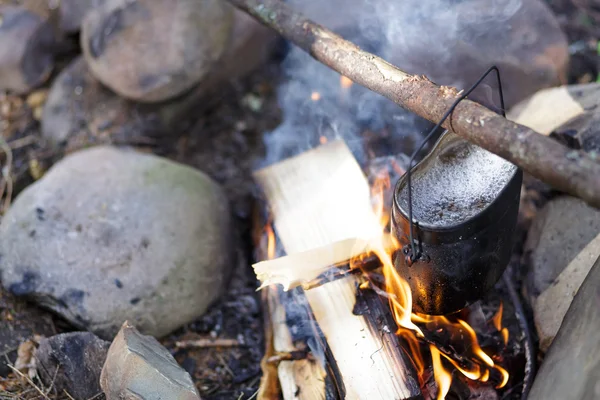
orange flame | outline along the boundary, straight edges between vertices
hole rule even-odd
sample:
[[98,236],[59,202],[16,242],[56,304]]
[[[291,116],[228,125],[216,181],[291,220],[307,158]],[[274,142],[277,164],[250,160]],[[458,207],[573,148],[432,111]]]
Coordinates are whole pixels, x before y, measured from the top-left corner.
[[267,237],[267,258],[270,260],[274,259],[276,255],[276,243],[274,231],[271,224],[270,223],[266,224],[265,229]]
[[509,336],[509,332],[507,328],[503,328],[501,331],[501,332],[503,339],[504,344],[506,345],[508,344]]
[[[393,237],[391,244],[384,240],[382,234],[382,240],[372,242],[370,250],[378,256],[382,265],[385,295],[388,299],[392,314],[398,326],[397,334],[403,338],[409,347],[412,360],[422,386],[425,368],[425,363],[420,339],[425,337],[422,330],[417,324],[423,324],[429,332],[448,333],[452,339],[465,341],[469,350],[467,366],[461,364],[432,344],[429,344],[434,376],[438,388],[437,399],[443,400],[451,388],[452,374],[443,364],[443,359],[447,360],[455,369],[469,379],[484,382],[489,382],[491,369],[497,370],[503,379],[495,388],[503,388],[509,380],[508,372],[494,361],[480,346],[474,329],[465,321],[457,318],[455,323],[444,316],[435,316],[412,313],[412,293],[409,285],[405,279],[401,277],[394,266],[392,256],[401,246]],[[379,219],[382,227],[386,227],[390,217],[385,206],[385,194],[391,187],[389,172],[385,169],[375,175],[375,180],[371,186],[374,212]],[[276,244],[274,231],[270,223],[265,228],[267,239],[267,253],[269,260],[276,257]],[[501,326],[503,308],[501,304],[491,321],[496,330],[501,333],[506,345],[509,331]],[[363,289],[375,284],[367,280],[359,286]],[[317,91],[310,97],[315,101],[321,97]],[[360,256],[350,261],[353,268]],[[326,142],[326,138],[322,136],[319,141]],[[400,167],[392,164],[392,168]]]
[[325,136],[320,136],[319,141],[321,145],[327,144],[328,140]]
[[[400,244],[396,242],[392,249],[382,243],[376,243],[371,250],[380,258],[385,282],[385,289],[393,316],[399,328],[397,334],[402,336],[410,348],[412,357],[420,379],[422,379],[425,364],[420,350],[419,337],[424,337],[423,332],[416,324],[425,324],[428,330],[449,333],[453,338],[468,341],[468,347],[472,353],[470,367],[463,366],[433,345],[429,345],[431,354],[435,380],[438,386],[438,399],[443,399],[448,392],[452,381],[452,375],[442,364],[442,356],[467,378],[484,382],[489,381],[490,371],[482,365],[498,370],[502,376],[502,382],[496,387],[500,388],[507,384],[509,373],[501,367],[495,364],[491,357],[481,349],[474,329],[464,321],[459,319],[455,322],[451,322],[447,317],[412,313],[412,293],[409,285],[399,274],[393,265],[392,254],[400,248]],[[386,168],[376,174],[376,178],[372,185],[372,196],[374,204],[374,211],[380,220],[382,227],[386,227],[389,222],[389,214],[385,208],[384,194],[391,186],[389,174]],[[494,327],[504,335],[508,334],[507,328],[501,329],[502,305],[493,317]],[[392,168],[398,167],[392,164]]]
[[311,100],[316,102],[317,101],[321,99],[321,96],[319,92],[315,91],[311,93]]
[[492,322],[497,331],[501,331],[502,327],[501,324],[503,312],[503,305],[504,304],[500,303],[498,310],[492,318]]
[[434,346],[430,345],[430,349],[433,367],[435,372],[435,379],[438,389],[437,400],[444,400],[450,388],[452,380],[451,374],[443,367],[442,362],[440,355],[440,351]]

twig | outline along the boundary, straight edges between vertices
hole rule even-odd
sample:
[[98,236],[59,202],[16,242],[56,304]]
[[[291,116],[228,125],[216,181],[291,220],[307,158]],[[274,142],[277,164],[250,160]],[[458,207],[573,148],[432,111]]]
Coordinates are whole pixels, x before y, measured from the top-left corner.
[[296,351],[284,352],[279,352],[272,356],[267,359],[267,363],[276,364],[280,363],[282,361],[288,361],[308,359],[309,360],[314,360],[314,358],[310,352],[305,350],[294,350]]
[[[265,25],[275,30],[308,53],[314,58],[355,82],[386,97],[401,106],[428,120],[437,123],[459,95],[457,89],[438,86],[423,76],[409,75],[382,59],[365,51],[293,10],[289,5],[279,0],[228,0],[235,6],[251,15]],[[561,144],[526,127],[512,122],[481,105],[469,100],[463,100],[448,119],[443,126],[475,144],[506,159],[529,173],[559,190],[581,198],[594,207],[600,208],[600,164],[597,159],[584,152],[569,149]]]
[[36,142],[39,138],[37,136],[32,134],[19,139],[13,140],[15,141],[8,142],[8,145],[10,149],[15,150],[20,148],[25,147]]
[[75,400],[67,391],[63,389],[64,394],[71,400]]
[[39,388],[35,383],[31,381],[31,379],[13,366],[9,364],[8,367],[14,372],[22,378],[26,380],[44,399],[49,400],[51,400],[50,399],[44,391]]
[[231,376],[233,379],[235,376],[235,375],[226,362],[220,354],[216,353],[216,357],[218,358],[222,365]]
[[235,339],[220,338],[215,339],[204,339],[188,340],[178,341],[175,343],[176,347],[181,348],[199,348],[222,347],[236,347],[244,345]]

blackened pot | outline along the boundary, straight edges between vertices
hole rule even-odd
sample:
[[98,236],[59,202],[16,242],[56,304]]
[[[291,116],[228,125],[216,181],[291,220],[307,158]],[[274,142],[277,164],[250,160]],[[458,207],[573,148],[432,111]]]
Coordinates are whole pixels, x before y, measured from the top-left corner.
[[[468,161],[475,154],[479,157],[498,157],[446,131],[432,150],[412,171],[413,193],[413,237],[423,255],[409,266],[405,256],[408,249],[410,228],[406,195],[407,174],[396,183],[393,202],[391,231],[403,246],[403,251],[398,251],[394,257],[395,267],[412,288],[413,310],[430,315],[443,315],[456,312],[485,296],[501,277],[511,257],[515,229],[517,221],[522,180],[522,171],[509,163],[502,165],[503,174],[485,176],[485,172],[466,170],[478,165]],[[419,194],[419,182],[435,184],[435,176],[443,176],[445,172],[444,160],[451,160],[452,174],[447,174],[453,179],[474,179],[474,183],[460,181],[452,182],[443,181],[438,184],[447,185],[448,190],[438,191],[446,196],[439,203],[454,205],[454,200],[447,194],[462,198],[459,191],[454,190],[459,182],[465,184],[467,189],[481,183],[483,177],[493,177],[491,196],[486,201],[472,202],[474,209],[465,210],[465,218],[450,216],[442,224],[432,220],[430,213],[438,213],[434,207],[419,209],[418,196],[436,196],[436,187],[429,189],[423,184]],[[433,178],[425,175],[437,168]],[[444,210],[454,210],[449,206],[441,205]],[[430,204],[436,205],[435,200],[430,198]],[[495,163],[506,161],[496,158]]]

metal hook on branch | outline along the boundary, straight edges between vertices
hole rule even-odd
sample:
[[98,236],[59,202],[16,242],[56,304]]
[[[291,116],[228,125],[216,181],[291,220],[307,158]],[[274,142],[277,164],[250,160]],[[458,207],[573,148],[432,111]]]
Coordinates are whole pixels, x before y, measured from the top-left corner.
[[497,78],[500,104],[500,114],[506,118],[504,97],[499,69],[495,66],[492,66],[465,92],[460,95],[446,112],[441,119],[430,131],[413,152],[410,159],[407,171],[408,206],[409,222],[410,225],[409,234],[410,247],[404,252],[406,261],[409,266],[423,256],[420,245],[418,251],[413,236],[413,232],[415,224],[413,220],[413,214],[412,191],[411,180],[413,164],[418,154],[427,142],[431,139],[446,120],[453,112],[460,102],[467,98],[483,81],[493,70]]

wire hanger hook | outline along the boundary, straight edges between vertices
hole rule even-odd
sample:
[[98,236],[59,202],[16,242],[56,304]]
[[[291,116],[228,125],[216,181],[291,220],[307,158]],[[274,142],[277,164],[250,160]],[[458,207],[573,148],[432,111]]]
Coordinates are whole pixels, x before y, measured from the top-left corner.
[[489,68],[468,90],[460,95],[445,113],[440,121],[430,131],[415,150],[410,159],[407,174],[408,196],[408,214],[410,227],[409,230],[409,237],[410,245],[404,247],[405,260],[409,266],[421,258],[426,258],[422,251],[421,242],[417,245],[413,236],[414,227],[419,225],[413,221],[412,189],[411,182],[413,164],[417,155],[421,151],[424,146],[434,135],[459,104],[463,100],[474,91],[489,74],[494,71],[497,79],[500,104],[500,114],[506,118],[504,98],[500,74],[498,67],[494,65]]

